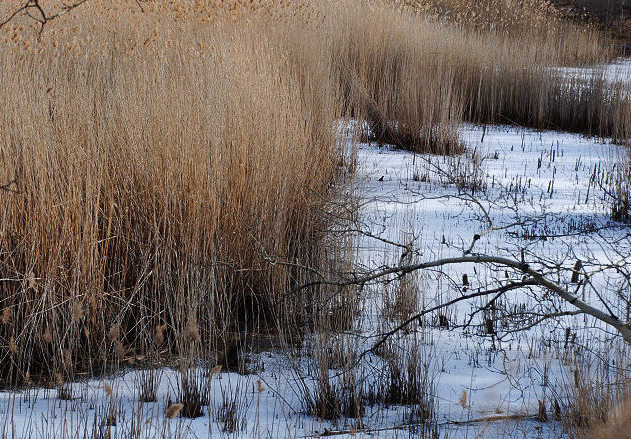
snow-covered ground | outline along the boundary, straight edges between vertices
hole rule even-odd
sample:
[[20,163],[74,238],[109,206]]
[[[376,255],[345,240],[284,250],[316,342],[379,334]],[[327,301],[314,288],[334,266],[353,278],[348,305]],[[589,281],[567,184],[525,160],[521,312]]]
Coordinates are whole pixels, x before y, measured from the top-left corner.
[[[475,252],[501,256],[520,255],[522,248],[530,260],[545,259],[561,263],[570,256],[574,258],[606,260],[607,245],[602,240],[625,234],[609,224],[608,207],[602,191],[589,176],[607,172],[613,165],[617,147],[578,136],[553,132],[539,132],[508,127],[481,128],[469,126],[462,131],[470,161],[474,155],[480,164],[478,170],[462,164],[462,157],[430,157],[365,145],[360,149],[361,173],[366,180],[364,198],[374,200],[364,210],[364,222],[373,229],[370,233],[403,243],[412,236],[420,261],[459,256],[470,246],[473,236],[489,229],[487,215],[496,229],[485,235],[475,244]],[[592,320],[565,320],[565,327],[543,325],[495,343],[489,336],[481,338],[473,334],[484,333],[479,317],[464,331],[440,329],[429,330],[436,377],[436,391],[440,404],[440,421],[487,418],[509,414],[537,414],[539,400],[546,401],[564,386],[572,369],[564,366],[564,349],[558,346],[559,334],[569,327],[581,337],[591,337]],[[439,275],[422,278],[421,300],[425,308],[446,302],[460,292],[449,281],[458,282],[464,272],[469,276],[470,289],[484,288],[492,273],[459,266],[442,270]],[[543,424],[528,418],[524,421],[513,420],[451,427],[449,437],[476,437],[483,430],[486,437],[558,437],[555,424]],[[387,262],[395,263],[402,250],[367,236],[362,248],[366,266]],[[477,193],[465,188],[460,190],[447,178],[457,168],[464,169],[463,180],[479,179],[483,188]],[[452,325],[464,324],[473,309],[462,303],[447,312]],[[519,294],[512,300],[534,310],[537,297]],[[588,230],[607,230],[607,234],[592,234]],[[466,405],[462,399],[463,391],[467,394]],[[600,279],[601,285],[605,286],[607,279]]]
[[622,82],[627,83],[631,82],[631,60],[628,58],[620,58],[613,62],[586,68],[576,67],[575,68],[565,67],[560,68],[561,71],[565,73],[570,77],[580,79],[590,79],[594,74],[603,75],[605,79],[611,82]]
[[[624,230],[603,228],[608,225],[608,208],[602,188],[594,182],[611,169],[617,148],[613,145],[573,135],[505,127],[466,127],[461,132],[468,151],[462,156],[449,158],[415,154],[372,145],[361,144],[357,152],[357,190],[362,206],[357,226],[365,232],[358,237],[358,260],[365,271],[405,261],[420,261],[460,255],[471,245],[473,237],[494,226],[475,243],[475,252],[508,256],[523,253],[530,261],[539,258],[569,265],[576,258],[606,260],[611,241],[626,247]],[[322,421],[305,414],[304,389],[316,389],[314,357],[295,359],[278,352],[264,352],[251,357],[254,373],[247,375],[223,372],[209,379],[209,404],[198,419],[165,418],[166,407],[178,400],[179,371],[158,370],[159,384],[156,402],[138,403],[139,384],[143,371],[129,371],[118,376],[74,384],[67,401],[59,398],[57,389],[33,389],[0,393],[0,437],[216,437],[309,437],[334,433],[342,437],[417,437],[418,430],[409,427],[409,408],[378,403],[367,407],[361,423],[354,419]],[[396,337],[391,346],[415,347],[417,355],[403,361],[426,365],[431,399],[437,403],[437,418],[441,437],[458,438],[491,437],[563,437],[558,423],[535,420],[540,400],[548,404],[562,397],[572,375],[577,349],[562,342],[567,330],[577,345],[588,339],[597,354],[608,334],[594,335],[592,318],[570,317],[505,336],[501,341],[485,332],[483,313],[472,318],[471,324],[461,329],[480,300],[472,300],[426,316],[423,325],[415,324],[404,334]],[[402,286],[399,281],[385,285],[380,283],[364,288],[354,332],[339,335],[357,354],[365,351],[402,318],[393,315]],[[412,278],[413,303],[400,307],[403,314],[434,306],[463,294],[462,274],[468,274],[468,290],[490,286],[496,274],[486,267],[452,266],[440,272],[420,273]],[[362,357],[353,373],[359,387],[378,388],[387,367],[385,357],[369,353]],[[511,295],[511,305],[535,309],[540,292],[517,292]],[[334,368],[329,371],[332,382],[343,379],[344,372]],[[595,277],[594,282],[606,288],[613,279]],[[564,308],[555,298],[546,298],[548,304]],[[472,181],[480,185],[479,191],[470,192]],[[108,422],[108,413],[116,413],[116,422]],[[608,345],[607,352],[615,362],[612,345]],[[447,175],[461,175],[453,182]]]

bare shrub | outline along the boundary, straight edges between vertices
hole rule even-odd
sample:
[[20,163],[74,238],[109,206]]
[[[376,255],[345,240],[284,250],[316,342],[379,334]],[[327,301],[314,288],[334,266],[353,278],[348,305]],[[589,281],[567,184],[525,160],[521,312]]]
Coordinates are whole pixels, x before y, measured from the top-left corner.
[[203,368],[191,368],[181,373],[178,391],[178,402],[184,405],[181,411],[181,416],[188,418],[195,418],[205,415],[201,407],[209,405],[210,393],[210,387],[208,375]]
[[337,420],[342,417],[359,419],[357,424],[361,425],[361,419],[365,411],[365,398],[363,381],[359,377],[358,365],[354,363],[357,348],[350,340],[345,337],[338,338],[325,336],[325,338],[319,341],[320,347],[315,350],[315,354],[313,368],[308,375],[309,378],[302,377],[303,395],[303,405],[306,413],[323,420]]

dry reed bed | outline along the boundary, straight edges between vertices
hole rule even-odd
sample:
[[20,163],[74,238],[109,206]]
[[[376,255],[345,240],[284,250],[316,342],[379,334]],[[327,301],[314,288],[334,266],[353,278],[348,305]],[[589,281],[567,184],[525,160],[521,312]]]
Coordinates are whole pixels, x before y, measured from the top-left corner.
[[510,44],[519,43],[519,55],[527,54],[528,58],[536,58],[539,62],[544,61],[561,64],[593,62],[602,61],[613,54],[606,38],[597,28],[586,23],[579,24],[569,20],[547,0],[480,0],[476,1],[464,0],[389,0],[394,3],[425,16],[454,25],[465,32],[473,32],[481,34],[498,36]]
[[[631,103],[622,85],[613,85],[596,72],[590,77],[569,79],[557,66],[589,63],[607,60],[611,55],[606,39],[593,29],[577,27],[552,14],[544,35],[536,30],[544,27],[543,18],[533,4],[527,3],[511,15],[504,32],[474,27],[465,30],[459,20],[454,24],[430,14],[371,3],[347,4],[341,13],[338,5],[326,14],[328,28],[321,34],[332,34],[332,41],[323,50],[329,49],[351,113],[370,122],[372,140],[418,151],[448,153],[459,152],[458,125],[464,120],[480,123],[508,123],[544,129],[556,129],[612,138],[619,142],[629,138]],[[535,30],[522,33],[523,29],[516,26],[519,16]],[[464,2],[480,14],[484,12],[484,3]],[[490,28],[496,19],[491,17],[486,27]]]
[[556,399],[550,402],[550,406],[553,410],[555,418],[561,422],[568,437],[580,439],[601,439],[610,438],[623,439],[631,437],[629,429],[631,425],[630,410],[630,381],[627,373],[628,367],[625,357],[624,346],[612,348],[611,353],[616,360],[611,364],[592,358],[588,355],[584,358],[576,357],[565,378],[565,382],[554,395],[566,403],[559,404]]
[[[289,266],[268,264],[265,255],[319,267],[325,218],[319,210],[330,198],[340,156],[330,124],[341,116],[325,82],[309,80],[310,88],[299,86],[299,73],[259,24],[247,26],[224,23],[205,28],[187,20],[155,37],[145,19],[120,16],[109,32],[79,34],[76,49],[56,48],[58,41],[49,36],[33,53],[20,49],[1,51],[0,64],[2,119],[0,181],[16,183],[0,193],[1,214],[0,241],[1,374],[8,381],[19,382],[44,376],[72,377],[75,371],[101,372],[104,366],[123,360],[173,353],[183,356],[209,355],[204,346],[222,354],[223,337],[236,329],[252,331],[303,311],[302,296],[280,302],[283,293],[305,277]],[[147,39],[147,34],[159,42],[134,49],[128,46]],[[67,26],[82,25],[82,17],[76,14]],[[214,49],[198,50],[198,41]]]
[[[458,125],[464,120],[519,122],[624,137],[628,131],[628,102],[609,94],[604,83],[595,80],[591,87],[563,80],[550,66],[575,55],[571,40],[562,38],[553,46],[532,36],[526,43],[491,32],[470,32],[444,22],[373,3],[227,2],[145,3],[142,13],[134,1],[94,2],[46,27],[41,41],[35,42],[29,20],[20,19],[4,30],[0,60],[0,183],[16,182],[0,192],[1,219],[0,228],[0,371],[7,384],[42,378],[62,381],[80,372],[97,373],[122,362],[166,360],[174,355],[223,363],[232,343],[228,334],[274,327],[290,333],[307,319],[329,326],[330,308],[318,316],[317,295],[312,289],[285,298],[284,292],[306,280],[310,272],[292,263],[324,270],[345,250],[327,239],[330,205],[343,157],[332,127],[343,116],[368,120],[374,139],[417,150],[446,154],[459,152]],[[338,310],[352,310],[341,300],[333,301]],[[593,60],[592,48],[579,55],[586,61]],[[336,317],[348,325],[348,311]]]

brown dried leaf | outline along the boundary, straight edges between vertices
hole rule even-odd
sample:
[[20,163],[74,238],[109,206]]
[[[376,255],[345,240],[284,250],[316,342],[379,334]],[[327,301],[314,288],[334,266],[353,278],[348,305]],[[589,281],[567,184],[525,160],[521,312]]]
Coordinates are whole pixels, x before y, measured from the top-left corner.
[[176,403],[169,406],[166,410],[165,414],[167,418],[171,419],[179,415],[184,406],[184,405],[180,403]]
[[0,320],[3,324],[7,324],[11,321],[12,317],[12,315],[11,308],[9,307],[6,308],[5,307],[0,318]]

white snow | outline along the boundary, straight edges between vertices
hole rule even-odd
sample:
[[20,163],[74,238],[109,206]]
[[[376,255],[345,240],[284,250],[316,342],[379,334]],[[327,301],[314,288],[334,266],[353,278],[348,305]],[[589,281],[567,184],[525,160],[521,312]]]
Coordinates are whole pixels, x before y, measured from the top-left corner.
[[631,81],[631,60],[628,58],[619,58],[613,62],[605,64],[602,64],[591,67],[563,67],[558,69],[570,77],[578,79],[588,79],[595,75],[602,75],[608,81],[613,83],[618,82],[623,82],[627,84]]

